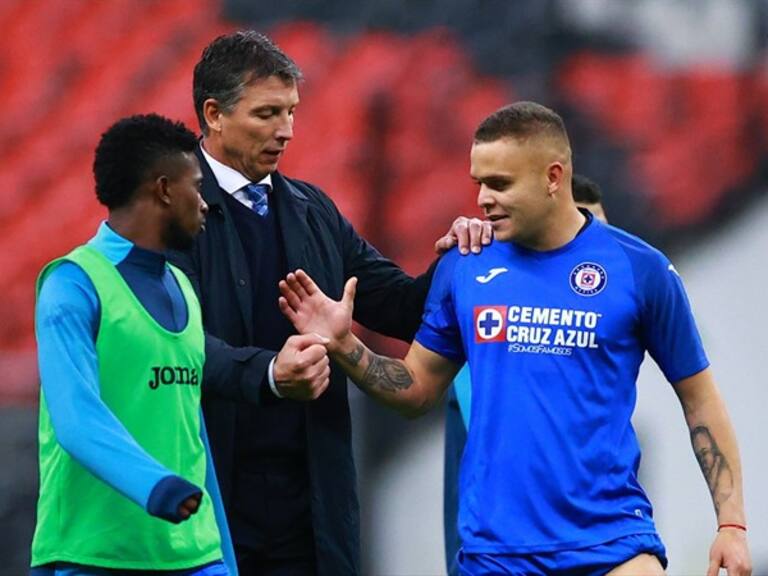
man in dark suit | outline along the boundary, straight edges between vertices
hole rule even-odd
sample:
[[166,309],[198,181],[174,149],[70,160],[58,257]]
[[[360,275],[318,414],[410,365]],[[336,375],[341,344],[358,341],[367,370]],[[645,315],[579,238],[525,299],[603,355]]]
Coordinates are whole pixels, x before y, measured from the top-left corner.
[[[302,75],[295,63],[267,38],[254,32],[239,32],[216,39],[205,50],[194,72],[194,101],[203,134],[199,155],[203,175],[202,194],[210,209],[206,228],[191,251],[173,255],[173,260],[191,277],[200,297],[206,334],[206,356],[203,403],[210,439],[241,574],[340,576],[359,573],[359,519],[345,374],[330,365],[322,338],[315,335],[299,336],[278,309],[278,281],[297,267],[307,270],[328,295],[338,299],[349,276],[359,277],[355,319],[379,333],[405,340],[412,339],[420,320],[432,273],[412,279],[360,237],[327,196],[317,186],[281,175],[276,167],[293,135],[294,112],[299,100],[297,84]],[[435,245],[439,251],[459,240],[477,250],[490,240],[490,227],[458,218],[451,231]]]

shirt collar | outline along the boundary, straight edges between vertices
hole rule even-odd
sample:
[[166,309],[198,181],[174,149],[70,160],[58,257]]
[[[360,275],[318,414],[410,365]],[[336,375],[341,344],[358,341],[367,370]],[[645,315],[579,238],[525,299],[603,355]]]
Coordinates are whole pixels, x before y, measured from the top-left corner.
[[[203,156],[208,163],[219,185],[223,190],[232,195],[246,186],[252,183],[252,181],[236,170],[231,167],[226,165],[212,157],[205,149],[201,141],[200,146]],[[268,185],[271,191],[272,185],[271,174],[267,174],[263,179],[257,183]]]
[[163,253],[145,249],[136,245],[110,227],[107,221],[103,221],[94,237],[89,240],[88,244],[100,252],[115,266],[126,260],[130,260],[134,264],[142,267],[153,273],[161,275],[165,269],[166,259]]

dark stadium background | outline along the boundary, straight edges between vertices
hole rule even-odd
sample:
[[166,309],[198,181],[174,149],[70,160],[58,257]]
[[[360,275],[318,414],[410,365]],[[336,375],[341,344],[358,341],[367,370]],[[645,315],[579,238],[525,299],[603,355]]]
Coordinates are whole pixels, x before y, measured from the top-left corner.
[[[88,238],[105,214],[93,195],[90,165],[97,136],[117,117],[150,110],[183,120],[197,130],[191,99],[191,72],[202,48],[216,35],[246,26],[268,32],[305,71],[294,140],[280,170],[322,185],[364,236],[413,274],[422,271],[433,258],[432,244],[458,214],[477,215],[474,186],[468,176],[468,148],[475,124],[496,107],[519,98],[548,104],[562,113],[572,136],[576,169],[601,184],[610,220],[668,251],[685,279],[742,446],[755,574],[768,574],[768,474],[761,428],[768,395],[761,359],[768,353],[765,256],[768,251],[768,3],[764,0],[342,0],[59,0],[0,0],[0,108],[4,116],[0,129],[0,499],[0,574],[25,573],[36,497],[36,370],[33,325],[34,280],[42,264]],[[442,415],[437,411],[419,422],[405,422],[351,391],[355,418],[366,574],[441,574]],[[654,368],[643,370],[637,425],[646,447],[643,472],[671,558],[670,574],[703,573],[714,523],[705,485],[698,472],[674,398]],[[377,339],[378,348],[395,354],[403,346]]]

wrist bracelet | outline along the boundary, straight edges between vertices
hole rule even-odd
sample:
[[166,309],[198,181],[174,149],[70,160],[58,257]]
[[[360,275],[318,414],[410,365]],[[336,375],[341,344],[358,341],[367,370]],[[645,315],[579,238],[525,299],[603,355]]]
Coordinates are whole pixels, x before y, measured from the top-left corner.
[[721,529],[726,528],[733,528],[741,530],[746,532],[747,531],[747,527],[745,525],[733,523],[726,523],[724,524],[720,524],[718,527],[718,533]]

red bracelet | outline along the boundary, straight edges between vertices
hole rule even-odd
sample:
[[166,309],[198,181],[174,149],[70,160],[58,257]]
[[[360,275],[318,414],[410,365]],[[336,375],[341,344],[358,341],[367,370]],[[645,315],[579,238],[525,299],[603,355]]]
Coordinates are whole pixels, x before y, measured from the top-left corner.
[[732,528],[739,529],[746,532],[748,528],[744,525],[733,523],[727,523],[725,524],[720,524],[718,527],[718,533],[721,529],[726,528]]

